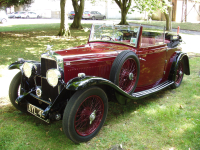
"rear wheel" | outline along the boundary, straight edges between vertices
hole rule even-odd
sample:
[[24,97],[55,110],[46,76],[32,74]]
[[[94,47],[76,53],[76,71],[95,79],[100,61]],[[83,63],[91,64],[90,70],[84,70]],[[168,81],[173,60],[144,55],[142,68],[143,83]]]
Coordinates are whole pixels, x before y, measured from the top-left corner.
[[97,134],[103,125],[105,121],[107,115],[108,107],[108,101],[107,97],[105,93],[101,88],[95,87],[89,87],[91,88],[84,89],[76,92],[70,99],[65,109],[63,116],[63,128],[64,132],[67,136],[70,139],[74,142],[77,143],[89,141],[91,139]]
[[20,104],[22,103],[16,104],[15,102],[16,98],[20,96],[21,86],[21,72],[18,72],[14,77],[11,82],[10,84],[9,91],[9,95],[10,101],[15,108],[23,112],[27,112],[27,110],[26,105]]
[[177,88],[181,85],[184,74],[183,65],[183,61],[179,61],[177,68],[174,74],[174,82],[171,86],[172,90],[173,89]]
[[93,15],[92,20],[95,20],[95,17]]

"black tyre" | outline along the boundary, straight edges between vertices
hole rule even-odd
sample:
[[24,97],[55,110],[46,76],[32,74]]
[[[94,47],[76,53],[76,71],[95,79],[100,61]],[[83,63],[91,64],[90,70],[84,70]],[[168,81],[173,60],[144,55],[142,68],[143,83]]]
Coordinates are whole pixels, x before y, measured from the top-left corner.
[[9,95],[10,101],[15,108],[23,112],[27,112],[27,110],[26,105],[20,104],[21,103],[17,104],[16,105],[15,101],[18,96],[20,96],[21,84],[21,72],[18,72],[14,77],[11,82],[9,88]]
[[184,70],[182,69],[184,69],[183,65],[183,61],[179,61],[176,69],[175,70],[173,77],[174,76],[173,78],[174,82],[171,86],[172,90],[173,89],[177,88],[181,85],[184,74]]
[[127,93],[130,94],[134,91],[137,85],[139,78],[140,69],[140,65],[139,60],[137,56],[134,52],[130,51],[123,51],[115,59],[111,68],[110,76],[110,80],[118,86]]
[[88,141],[94,137],[99,131],[103,125],[105,121],[107,115],[108,109],[108,101],[107,97],[105,93],[101,88],[95,87],[89,87],[91,88],[84,89],[76,92],[70,99],[64,111],[63,118],[63,130],[67,137],[71,140],[76,143],[84,142]]
[[95,17],[93,15],[92,20],[95,20]]
[[104,20],[107,18],[104,16],[103,19]]

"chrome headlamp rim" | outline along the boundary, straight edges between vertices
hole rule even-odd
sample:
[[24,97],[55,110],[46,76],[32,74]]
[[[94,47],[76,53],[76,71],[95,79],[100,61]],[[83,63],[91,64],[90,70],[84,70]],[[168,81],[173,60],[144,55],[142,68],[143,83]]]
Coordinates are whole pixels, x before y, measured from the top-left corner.
[[37,67],[34,63],[29,62],[25,62],[22,67],[23,72],[26,77],[29,78],[34,74],[32,73],[36,73]]
[[53,87],[57,86],[58,84],[58,82],[61,77],[61,72],[57,69],[49,69],[48,71],[47,69],[46,76],[47,81],[49,84],[50,85]]

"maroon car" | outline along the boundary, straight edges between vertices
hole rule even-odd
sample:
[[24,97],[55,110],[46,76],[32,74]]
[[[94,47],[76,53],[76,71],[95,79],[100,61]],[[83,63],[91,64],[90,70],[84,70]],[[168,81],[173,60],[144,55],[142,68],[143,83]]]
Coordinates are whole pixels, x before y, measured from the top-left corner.
[[70,140],[76,143],[85,142],[91,139],[99,132],[105,121],[108,111],[108,101],[112,99],[116,100],[121,104],[125,104],[132,100],[135,101],[165,88],[169,86],[174,89],[180,86],[184,74],[189,75],[190,73],[188,55],[182,52],[179,46],[182,38],[177,34],[173,34],[145,29],[141,26],[119,26],[102,24],[100,25],[92,25],[90,36],[87,44],[73,48],[56,51],[49,50],[47,53],[42,54],[40,62],[20,59],[9,66],[9,69],[19,69],[20,71],[13,79],[10,84],[9,93],[11,103],[18,109],[24,112],[29,112],[39,118],[47,122],[51,120],[58,120],[62,119],[64,132]]

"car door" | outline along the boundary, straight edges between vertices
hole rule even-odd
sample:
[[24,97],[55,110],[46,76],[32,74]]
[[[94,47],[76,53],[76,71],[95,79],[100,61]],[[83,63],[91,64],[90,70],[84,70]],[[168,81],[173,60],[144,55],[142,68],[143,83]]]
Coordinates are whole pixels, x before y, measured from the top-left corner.
[[96,11],[93,11],[93,16],[96,18],[94,19],[98,19],[98,17]]
[[138,52],[138,56],[140,61],[140,75],[138,85],[138,87],[147,87],[149,88],[157,85],[161,82],[162,82],[165,72],[166,58],[166,50],[167,48],[165,43],[163,43],[162,39],[163,35],[161,35],[161,38],[155,37],[157,36],[152,36],[152,34],[149,35],[151,36],[142,36],[141,40],[141,44]]
[[102,13],[96,12],[97,19],[102,19],[101,14]]

